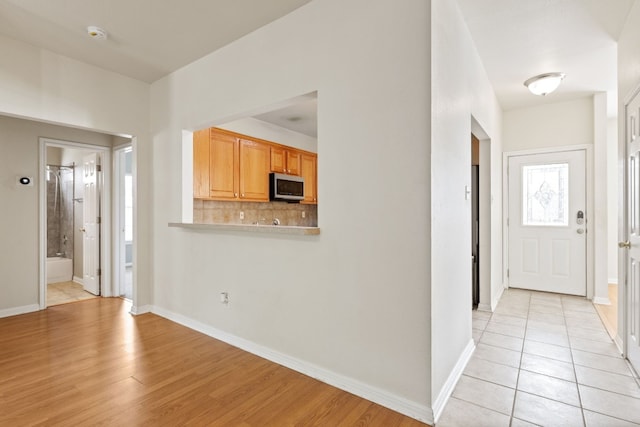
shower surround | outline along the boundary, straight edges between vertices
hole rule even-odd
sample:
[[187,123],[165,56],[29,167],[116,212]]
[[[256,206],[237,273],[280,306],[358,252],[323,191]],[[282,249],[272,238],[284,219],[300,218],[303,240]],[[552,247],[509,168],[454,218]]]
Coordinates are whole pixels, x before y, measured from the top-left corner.
[[73,238],[74,228],[74,166],[69,166],[47,165],[46,173],[47,175],[47,257],[60,257],[73,259],[73,248],[74,242]]

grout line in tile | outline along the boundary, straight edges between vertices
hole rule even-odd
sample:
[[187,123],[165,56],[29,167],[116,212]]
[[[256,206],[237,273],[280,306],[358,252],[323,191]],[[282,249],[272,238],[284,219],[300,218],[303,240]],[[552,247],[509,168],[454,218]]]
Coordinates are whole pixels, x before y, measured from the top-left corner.
[[[580,410],[582,416],[583,426],[586,426],[586,418],[582,401],[582,397],[580,392],[580,388],[578,385],[578,377],[575,366],[575,361],[573,353],[573,348],[569,337],[569,349],[573,371],[576,381],[575,385],[577,390],[578,399]],[[565,317],[565,329],[568,337],[569,333],[567,322]],[[561,299],[561,303],[563,308],[563,317],[564,315],[564,300]]]
[[531,307],[531,294],[529,294],[528,302],[527,315],[525,322],[525,334],[522,340],[522,346],[520,352],[520,358],[516,380],[514,397],[511,410],[510,421],[510,427],[513,422],[515,411],[515,407],[518,394],[518,387],[519,383],[523,357],[524,353],[524,346],[526,341],[527,329]]

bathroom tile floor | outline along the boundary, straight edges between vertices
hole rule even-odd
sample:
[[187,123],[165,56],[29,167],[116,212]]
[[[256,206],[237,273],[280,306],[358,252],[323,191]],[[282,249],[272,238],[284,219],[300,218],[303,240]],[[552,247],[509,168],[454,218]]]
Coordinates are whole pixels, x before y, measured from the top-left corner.
[[47,289],[47,306],[57,305],[72,302],[94,298],[96,298],[96,296],[84,290],[82,285],[71,281],[67,282],[63,282],[48,284]]
[[476,349],[437,423],[437,427],[462,426],[552,426],[556,425],[597,427],[640,426],[640,384],[607,333],[592,303],[584,298],[571,296],[514,289],[508,289],[504,294],[494,313],[473,311],[473,333]]

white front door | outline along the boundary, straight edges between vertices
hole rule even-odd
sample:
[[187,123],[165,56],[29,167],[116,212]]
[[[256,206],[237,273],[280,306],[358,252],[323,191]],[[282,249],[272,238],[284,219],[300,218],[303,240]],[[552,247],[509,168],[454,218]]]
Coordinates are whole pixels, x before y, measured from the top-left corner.
[[100,224],[99,193],[99,181],[98,177],[99,167],[99,158],[97,153],[91,153],[83,158],[83,184],[84,188],[83,203],[83,270],[84,274],[83,281],[85,290],[96,295],[100,295]]
[[626,106],[626,131],[625,135],[627,162],[626,169],[627,202],[626,227],[628,234],[628,241],[620,243],[621,248],[628,248],[626,262],[627,266],[625,299],[626,316],[626,353],[627,357],[636,370],[640,373],[640,198],[638,194],[640,190],[640,140],[639,136],[640,110],[640,95],[636,95],[634,99]]
[[573,150],[529,155],[516,155],[508,157],[508,283],[510,287],[586,296],[586,234],[587,230],[585,150]]

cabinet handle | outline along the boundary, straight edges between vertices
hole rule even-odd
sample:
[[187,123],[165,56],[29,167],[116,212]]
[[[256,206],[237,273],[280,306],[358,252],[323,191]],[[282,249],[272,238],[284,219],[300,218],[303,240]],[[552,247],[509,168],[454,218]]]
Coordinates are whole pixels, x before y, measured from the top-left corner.
[[241,197],[244,198],[245,196],[244,192],[243,194],[242,192]]
[[238,193],[234,193],[234,197],[238,197]]

